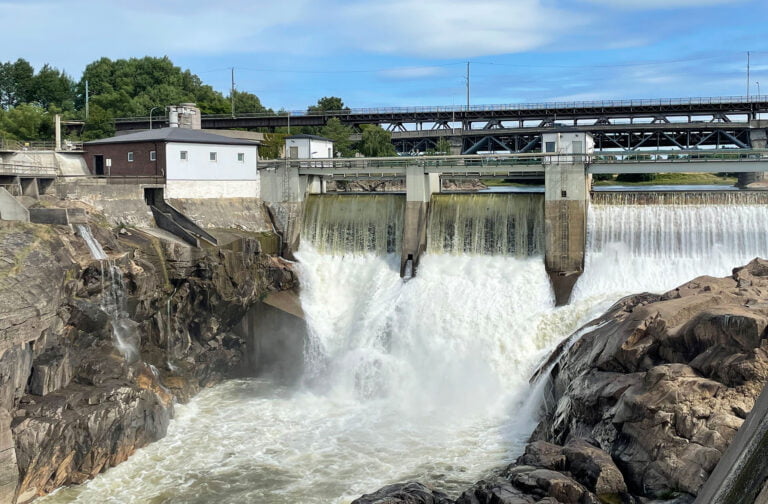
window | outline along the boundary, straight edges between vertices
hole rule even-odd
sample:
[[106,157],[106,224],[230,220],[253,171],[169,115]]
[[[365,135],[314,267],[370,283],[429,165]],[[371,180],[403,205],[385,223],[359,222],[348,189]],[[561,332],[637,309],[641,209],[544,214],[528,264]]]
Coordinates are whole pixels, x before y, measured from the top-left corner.
[[211,152],[210,151],[209,156],[210,161],[214,162],[217,161],[217,153],[215,152]]
[[545,152],[552,153],[556,152],[555,151],[556,142],[546,142],[545,145]]
[[156,161],[156,151],[152,150],[154,151],[150,151],[149,156],[150,161]]
[[245,161],[245,153],[237,153],[237,161],[242,163],[243,162]]
[[128,162],[133,162],[134,160],[134,153],[132,152],[128,152],[127,154],[127,158]]
[[188,151],[180,151],[180,160],[186,161],[188,158]]

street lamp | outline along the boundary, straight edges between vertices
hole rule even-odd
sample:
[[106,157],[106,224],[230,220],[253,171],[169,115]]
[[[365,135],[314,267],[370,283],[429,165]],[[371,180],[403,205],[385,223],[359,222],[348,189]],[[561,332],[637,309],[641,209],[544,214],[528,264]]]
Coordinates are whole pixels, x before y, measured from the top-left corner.
[[151,108],[149,116],[149,129],[152,130],[152,115],[154,110],[157,109],[162,108],[157,106]]
[[758,92],[758,96],[762,95],[761,94],[760,89],[760,85],[759,81],[756,81],[757,88]]

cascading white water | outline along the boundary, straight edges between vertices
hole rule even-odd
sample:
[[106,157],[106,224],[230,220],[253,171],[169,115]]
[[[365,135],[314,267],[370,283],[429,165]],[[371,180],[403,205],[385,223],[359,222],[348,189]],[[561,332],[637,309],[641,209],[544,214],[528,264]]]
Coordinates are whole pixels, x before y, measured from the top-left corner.
[[[703,273],[724,274],[754,254],[766,254],[764,233],[753,233],[768,217],[760,207],[722,207],[713,211],[694,207],[592,205],[586,270],[570,305],[555,310],[541,255],[525,258],[475,255],[425,254],[416,276],[405,283],[398,277],[399,256],[319,252],[306,240],[299,251],[302,305],[310,328],[305,381],[293,389],[263,379],[230,381],[201,393],[189,405],[179,406],[166,438],[137,452],[130,460],[83,486],[59,491],[44,502],[181,503],[344,503],[389,483],[416,478],[454,494],[515,456],[534,424],[535,397],[542,392],[527,385],[530,373],[553,346],[621,295],[644,289],[659,291]],[[336,243],[346,233],[327,233],[319,220],[320,243]],[[714,265],[712,251],[721,254]]]
[[[762,203],[766,196],[762,194],[691,194],[601,195],[601,204],[592,204],[589,209],[587,247],[584,273],[576,285],[573,297],[576,301],[610,293],[619,295],[631,292],[664,292],[700,275],[723,276],[730,274],[733,267],[744,264],[756,257],[768,257],[768,206]],[[637,204],[661,201],[665,204]],[[729,202],[745,202],[740,204],[726,204]]]
[[92,234],[88,225],[77,224],[78,232],[88,247],[92,257],[100,262],[101,270],[102,287],[101,308],[110,318],[112,325],[113,337],[116,347],[128,362],[135,362],[139,356],[139,335],[136,322],[130,319],[127,312],[127,304],[125,296],[125,288],[122,271],[107,255],[98,241]]
[[76,226],[79,234],[83,239],[87,246],[93,258],[100,261],[108,259],[108,257],[100,244],[93,236],[88,226],[83,224],[77,224]]

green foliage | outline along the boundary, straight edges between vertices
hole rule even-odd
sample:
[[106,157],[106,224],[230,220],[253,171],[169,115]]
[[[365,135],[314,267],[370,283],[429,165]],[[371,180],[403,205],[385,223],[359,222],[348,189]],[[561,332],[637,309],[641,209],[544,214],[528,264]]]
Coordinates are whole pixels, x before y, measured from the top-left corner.
[[345,107],[344,103],[342,99],[338,97],[330,96],[332,97],[324,97],[319,99],[316,105],[308,106],[308,113],[318,113],[328,111],[348,111],[350,108]]
[[31,93],[33,85],[34,69],[26,60],[20,58],[15,62],[0,63],[0,107],[7,110],[21,104],[32,101],[31,97]]
[[98,105],[90,106],[90,113],[89,118],[86,122],[82,135],[82,140],[85,141],[109,137],[115,134],[114,118],[111,113]]
[[288,134],[283,132],[277,133],[266,133],[263,141],[259,148],[259,156],[264,159],[276,159],[281,157],[285,143],[285,139]]
[[618,182],[646,182],[653,181],[657,175],[653,173],[628,173],[626,174],[621,174],[617,175],[616,180]]
[[2,114],[0,121],[0,136],[21,140],[38,140],[50,137],[51,127],[51,119],[47,112],[42,108],[36,105],[28,104],[22,104]]
[[440,137],[436,144],[434,149],[427,150],[426,155],[451,155],[451,145],[449,141],[444,137]]
[[333,116],[320,131],[320,135],[321,135],[334,141],[334,149],[337,154],[342,157],[350,157],[354,156],[355,152],[352,148],[352,144],[350,137],[353,132],[352,128],[346,126],[337,118]]
[[365,157],[379,157],[396,156],[396,151],[391,142],[391,134],[377,125],[362,125],[362,138],[359,146],[359,150]]
[[31,92],[28,98],[47,110],[52,106],[57,106],[61,110],[69,111],[74,110],[74,82],[64,72],[45,64],[38,72],[33,79]]

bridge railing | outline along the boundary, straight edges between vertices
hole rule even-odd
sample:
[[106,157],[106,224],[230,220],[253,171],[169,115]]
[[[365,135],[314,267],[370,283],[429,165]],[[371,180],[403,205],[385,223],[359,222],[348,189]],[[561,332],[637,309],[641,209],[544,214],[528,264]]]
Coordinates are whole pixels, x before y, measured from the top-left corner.
[[626,164],[649,163],[691,163],[752,161],[761,160],[768,161],[768,149],[711,149],[713,150],[655,151],[641,151],[617,153],[609,153],[603,152],[593,154],[589,160],[589,164]]
[[[749,96],[730,96],[615,100],[577,101],[557,101],[526,103],[472,105],[418,106],[358,108],[324,111],[295,110],[282,112],[236,113],[234,118],[297,117],[310,116],[343,116],[366,115],[479,112],[578,109],[601,109],[634,107],[722,105],[745,104],[759,104],[764,105],[768,103],[768,95],[753,95]],[[149,116],[116,118],[115,123],[140,121],[149,122]],[[202,119],[232,119],[233,114],[203,114]],[[159,121],[165,120],[156,116],[152,120]]]
[[[0,150],[7,151],[53,151],[57,149],[54,141],[29,141],[0,138]],[[60,151],[62,152],[71,151],[83,151],[83,142],[77,141],[63,140]]]

